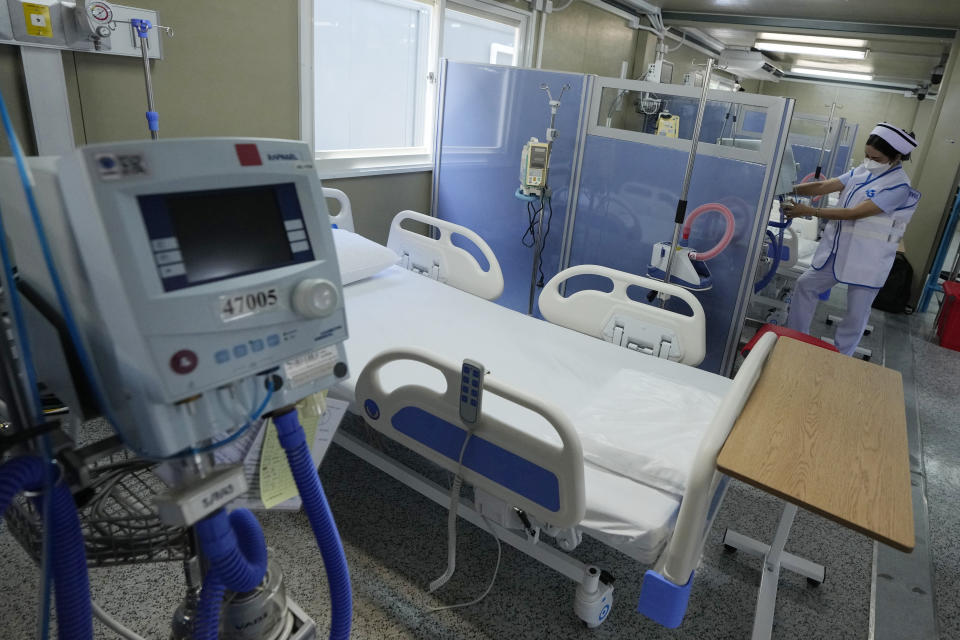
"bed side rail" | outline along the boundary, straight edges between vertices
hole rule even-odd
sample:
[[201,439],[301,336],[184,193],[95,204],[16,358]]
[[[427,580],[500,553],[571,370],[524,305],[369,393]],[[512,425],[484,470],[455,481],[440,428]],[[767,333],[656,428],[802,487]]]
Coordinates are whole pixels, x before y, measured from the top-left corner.
[[[504,281],[500,265],[489,245],[477,234],[466,227],[414,211],[401,211],[393,219],[388,239],[387,246],[401,256],[400,265],[409,270],[413,270],[456,288],[489,300],[497,299],[503,293]],[[490,266],[485,271],[470,252],[453,244],[453,235],[461,236],[474,244]],[[401,223],[405,220],[412,220],[434,227],[437,231],[436,239],[402,228]]]
[[[493,376],[486,375],[483,387],[486,394],[492,393],[538,414],[555,429],[563,445],[558,446],[532,436],[487,414],[485,408],[472,426],[473,434],[464,453],[462,478],[544,522],[560,527],[573,527],[583,519],[585,511],[584,464],[580,440],[564,414],[550,405],[503,384]],[[356,401],[371,426],[451,472],[456,472],[459,455],[468,431],[459,414],[461,368],[458,364],[441,360],[423,351],[409,349],[385,352],[372,359],[357,378]],[[433,368],[442,374],[446,382],[445,393],[417,384],[407,384],[387,393],[382,386],[381,372],[384,367],[401,361],[414,361]]]
[[[561,271],[548,282],[539,297],[539,308],[545,319],[553,323],[626,347],[671,360],[695,366],[704,360],[706,346],[704,309],[698,299],[689,291],[675,285],[597,265],[580,265]],[[691,309],[694,315],[689,316],[662,308],[656,305],[637,302],[628,297],[627,288],[634,285],[682,299]],[[582,275],[597,276],[610,280],[614,286],[610,292],[593,289],[578,291],[567,297],[560,295],[560,285],[571,278]]]
[[340,205],[340,209],[337,215],[329,215],[330,223],[337,228],[343,229],[351,232],[355,232],[351,203],[346,193],[338,189],[323,187],[322,191],[324,199],[330,199],[337,200]]
[[753,348],[736,375],[697,451],[685,494],[682,500],[674,533],[653,571],[646,571],[637,610],[668,628],[678,627],[685,614],[694,572],[701,556],[708,532],[707,528],[718,508],[726,484],[722,475],[716,470],[716,460],[728,436],[749,398],[777,339],[773,332],[763,336]]

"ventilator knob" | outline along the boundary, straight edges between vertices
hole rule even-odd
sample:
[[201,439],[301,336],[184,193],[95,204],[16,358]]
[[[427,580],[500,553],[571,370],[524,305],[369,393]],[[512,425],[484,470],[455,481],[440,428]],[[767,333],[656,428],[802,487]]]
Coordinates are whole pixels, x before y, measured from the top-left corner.
[[339,301],[339,297],[336,286],[325,279],[308,279],[301,282],[294,288],[292,304],[294,310],[301,315],[311,318],[322,318],[331,314],[336,308]]

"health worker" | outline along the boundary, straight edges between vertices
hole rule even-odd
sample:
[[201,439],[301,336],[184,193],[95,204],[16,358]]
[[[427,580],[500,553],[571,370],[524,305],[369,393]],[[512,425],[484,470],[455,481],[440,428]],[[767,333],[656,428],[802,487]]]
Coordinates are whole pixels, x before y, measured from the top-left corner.
[[920,193],[913,189],[902,164],[919,145],[913,134],[888,123],[880,123],[871,132],[864,149],[865,159],[861,165],[836,178],[796,186],[794,192],[802,196],[821,196],[840,191],[838,208],[815,207],[791,201],[784,204],[784,212],[787,218],[816,216],[828,220],[810,267],[797,281],[787,321],[788,328],[808,333],[820,296],[838,283],[847,283],[847,313],[836,329],[835,345],[842,354],[853,355],[869,319],[871,305],[890,272],[900,241],[920,199]]

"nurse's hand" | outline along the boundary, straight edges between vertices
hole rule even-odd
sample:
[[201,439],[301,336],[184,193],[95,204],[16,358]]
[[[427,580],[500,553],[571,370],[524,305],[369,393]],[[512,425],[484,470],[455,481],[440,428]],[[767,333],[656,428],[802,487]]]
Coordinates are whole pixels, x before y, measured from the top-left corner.
[[788,200],[781,205],[781,209],[788,218],[804,217],[808,217],[816,215],[816,209],[804,204]]

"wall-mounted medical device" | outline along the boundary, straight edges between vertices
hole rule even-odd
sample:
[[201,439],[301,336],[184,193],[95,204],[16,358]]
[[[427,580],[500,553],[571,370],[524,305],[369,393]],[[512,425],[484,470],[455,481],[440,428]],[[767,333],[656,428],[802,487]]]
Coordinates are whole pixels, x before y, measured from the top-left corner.
[[[131,23],[135,19],[148,20],[153,24],[158,24],[158,12],[116,4],[103,0],[0,0],[0,43],[97,52],[141,57],[139,42]],[[160,35],[154,34],[149,40],[148,53],[151,58],[161,58]]]
[[[131,447],[148,456],[171,456],[244,424],[273,388],[263,412],[290,405],[348,375],[342,344],[347,335],[339,272],[322,189],[307,144],[280,140],[192,139],[155,142],[125,142],[87,146],[61,158],[31,158],[39,213],[56,267],[56,279],[49,274],[14,163],[0,160],[0,202],[28,309],[28,323],[41,382],[83,420],[103,411]],[[60,281],[82,344],[71,344],[64,325],[70,322],[57,297],[55,279]]]

